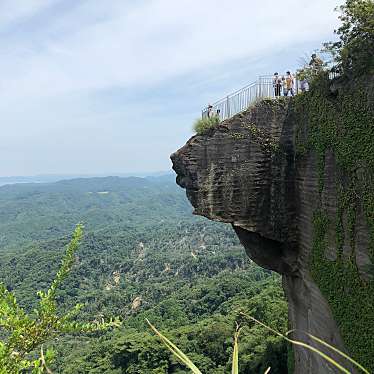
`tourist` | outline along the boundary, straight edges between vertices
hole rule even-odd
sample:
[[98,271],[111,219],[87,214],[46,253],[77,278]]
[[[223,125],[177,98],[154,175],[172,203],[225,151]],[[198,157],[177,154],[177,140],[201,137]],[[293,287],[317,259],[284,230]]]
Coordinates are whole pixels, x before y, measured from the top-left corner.
[[212,114],[213,110],[213,106],[210,104],[208,105],[207,116],[208,118],[212,118],[213,116],[213,112]]
[[294,84],[294,79],[290,71],[287,71],[285,80],[286,82],[286,89],[287,91],[285,96],[289,96],[289,92],[291,95],[292,96],[294,96],[294,88],[293,90]]
[[323,66],[323,62],[322,59],[317,56],[318,55],[314,53],[311,55],[311,59],[309,65],[315,72],[317,72],[321,70]]
[[284,76],[282,76],[281,79],[281,83],[283,90],[283,95],[286,96],[287,96],[288,93],[287,88],[287,84],[286,80]]
[[282,96],[281,95],[281,89],[282,83],[280,78],[277,72],[275,72],[273,78],[273,85],[275,96],[276,97]]
[[303,93],[308,91],[309,89],[309,85],[308,81],[304,78],[305,79],[300,80],[300,89],[302,93],[303,91]]
[[303,68],[297,71],[296,76],[297,82],[295,82],[300,84],[298,85],[297,86],[297,93],[298,91],[299,86],[301,91],[301,92],[305,92],[309,90],[309,84],[307,80],[307,70]]

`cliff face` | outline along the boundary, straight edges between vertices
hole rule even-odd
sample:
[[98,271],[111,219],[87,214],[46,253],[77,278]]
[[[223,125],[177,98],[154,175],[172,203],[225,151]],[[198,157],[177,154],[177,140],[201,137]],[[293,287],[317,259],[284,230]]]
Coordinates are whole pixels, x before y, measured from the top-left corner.
[[[366,321],[349,315],[355,307],[350,305],[345,308],[344,303],[359,303],[356,312],[374,315],[373,304],[371,234],[370,200],[363,196],[371,196],[371,190],[360,190],[372,176],[371,164],[360,162],[360,168],[341,167],[340,148],[334,149],[329,142],[323,140],[325,135],[315,122],[328,120],[330,110],[339,112],[339,108],[328,109],[325,119],[317,111],[317,120],[310,120],[311,112],[318,109],[321,98],[309,93],[303,98],[276,101],[266,100],[201,135],[193,136],[185,146],[171,156],[178,184],[185,189],[196,214],[218,221],[230,223],[233,227],[250,258],[261,266],[282,274],[284,288],[289,304],[290,328],[298,330],[293,336],[314,345],[302,331],[312,334],[361,360],[370,368],[374,354],[374,346],[363,347],[366,341],[354,343],[350,329],[358,328],[357,333],[373,327],[360,326]],[[321,357],[295,346],[295,373],[326,373],[335,371]],[[363,294],[362,298],[349,300],[344,296],[356,292]],[[373,131],[372,115],[370,111],[368,131]],[[373,149],[373,138],[365,147],[370,153]],[[352,283],[341,284],[346,277],[352,278]],[[328,102],[343,100],[335,95]],[[329,351],[329,355],[343,363],[341,359]],[[346,135],[348,143],[351,134],[343,134],[343,139]],[[354,372],[348,363],[344,362],[345,366]],[[349,271],[353,262],[355,270]],[[325,145],[319,147],[319,141]]]

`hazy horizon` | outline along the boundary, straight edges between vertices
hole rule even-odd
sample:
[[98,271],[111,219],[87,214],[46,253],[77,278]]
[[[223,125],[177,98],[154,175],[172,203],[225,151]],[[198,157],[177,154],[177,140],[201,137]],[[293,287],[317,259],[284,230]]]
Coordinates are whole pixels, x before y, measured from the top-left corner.
[[129,178],[133,177],[142,178],[151,178],[171,176],[173,175],[173,170],[164,170],[166,171],[148,172],[139,172],[119,173],[113,172],[93,174],[74,174],[70,173],[56,174],[25,175],[23,176],[0,176],[0,187],[11,184],[36,183],[54,183],[59,181],[68,180],[80,179],[101,178],[115,177],[124,178]]
[[116,176],[122,177],[123,176],[146,176],[163,175],[172,174],[174,170],[170,169],[170,170],[147,171],[113,172],[87,173],[48,173],[25,175],[10,175],[0,176],[0,179],[23,178],[27,178],[50,177],[56,177],[60,176],[67,177],[97,177],[101,176],[105,177]]

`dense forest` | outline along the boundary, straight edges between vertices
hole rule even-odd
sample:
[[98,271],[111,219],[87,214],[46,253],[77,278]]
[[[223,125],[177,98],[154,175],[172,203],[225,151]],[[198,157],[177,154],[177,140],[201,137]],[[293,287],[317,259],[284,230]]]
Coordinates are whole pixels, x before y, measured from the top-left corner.
[[[278,275],[258,267],[248,258],[230,227],[193,216],[183,191],[176,187],[173,176],[139,178],[131,177],[83,178],[47,183],[4,184],[12,180],[7,177],[0,178],[0,374],[37,373],[182,374],[190,371],[170,353],[147,323],[148,320],[185,352],[203,373],[222,374],[231,372],[235,338],[240,326],[239,349],[240,373],[277,373],[293,373],[292,356],[285,341],[259,324],[250,324],[241,312],[260,320],[273,331],[287,332],[287,306]],[[333,155],[340,170],[336,174],[340,184],[338,189],[336,236],[337,258],[327,262],[329,221],[326,206],[321,205],[313,213],[313,252],[311,258],[311,274],[328,302],[350,353],[370,368],[372,345],[372,276],[362,281],[354,250],[358,241],[355,236],[356,227],[363,226],[356,217],[359,209],[365,210],[370,229],[367,238],[368,256],[373,256],[374,212],[372,129],[372,93],[374,69],[374,2],[370,0],[347,0],[338,7],[340,23],[333,42],[324,43],[323,50],[332,60],[318,65],[310,64],[297,72],[297,77],[310,83],[310,91],[293,99],[309,127],[307,142],[298,144],[298,153],[313,151],[316,156],[319,193],[322,203],[325,184],[326,155]],[[42,74],[34,74],[44,88],[51,85],[47,64],[42,64]],[[86,325],[86,329],[63,329],[65,315],[73,319],[72,327]],[[345,233],[354,251],[345,260]],[[29,40],[33,29],[20,22],[15,29],[24,29]],[[7,366],[3,363],[15,362],[21,366]],[[31,117],[26,126],[37,124]],[[24,146],[21,153],[31,154]],[[36,66],[39,59],[29,59]],[[33,331],[31,338],[23,331]],[[24,361],[34,364],[25,368]],[[28,85],[20,84],[21,92]],[[43,49],[38,42],[38,54]],[[21,47],[29,53],[33,49]],[[53,329],[59,322],[61,329]],[[329,77],[335,76],[332,85]],[[20,341],[23,349],[17,349]]]
[[[76,223],[81,222],[85,225],[85,236],[78,252],[74,268],[57,294],[60,310],[66,310],[77,303],[83,303],[84,307],[78,317],[83,321],[94,321],[118,316],[123,322],[121,327],[98,333],[64,335],[48,343],[55,351],[52,370],[57,373],[189,373],[187,369],[172,356],[146,324],[146,318],[171,339],[206,373],[227,373],[230,369],[233,336],[240,311],[244,311],[280,331],[287,330],[287,308],[278,276],[260,268],[249,260],[230,227],[193,216],[183,191],[176,186],[172,176],[147,178],[122,178],[112,177],[69,180],[46,184],[19,184],[0,187],[0,279],[10,291],[14,292],[20,305],[31,313],[38,300],[37,290],[45,290],[55,275],[70,235]],[[247,325],[240,336],[240,373],[261,373],[271,366],[273,373],[287,373],[287,347],[284,342],[261,327]]]

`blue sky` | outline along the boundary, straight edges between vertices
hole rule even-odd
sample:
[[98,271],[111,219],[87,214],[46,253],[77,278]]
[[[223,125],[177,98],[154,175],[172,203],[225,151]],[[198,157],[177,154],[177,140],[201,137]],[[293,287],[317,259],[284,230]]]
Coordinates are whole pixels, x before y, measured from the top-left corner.
[[282,1],[258,0],[205,1],[187,0],[0,0],[0,47],[2,51],[0,89],[1,130],[0,145],[0,176],[46,174],[110,174],[132,172],[151,172],[170,169],[169,155],[183,144],[192,134],[191,127],[203,106],[254,80],[257,76],[297,68],[302,57],[308,55],[320,46],[323,41],[331,40],[338,21],[334,8],[337,4],[336,0],[286,0]]

